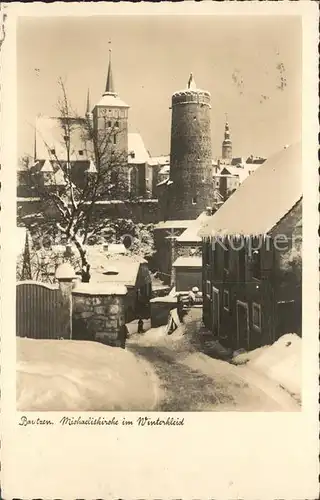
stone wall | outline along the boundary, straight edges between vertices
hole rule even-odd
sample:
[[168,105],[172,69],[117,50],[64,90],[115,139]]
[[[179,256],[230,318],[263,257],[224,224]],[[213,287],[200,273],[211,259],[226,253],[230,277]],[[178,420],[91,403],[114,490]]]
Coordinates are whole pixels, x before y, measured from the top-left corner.
[[[96,206],[96,211],[97,216],[114,220],[122,218],[131,219],[135,222],[148,224],[151,223],[157,223],[161,219],[158,207],[158,200],[154,199],[138,201],[123,201],[106,203],[102,203]],[[19,216],[33,214],[39,212],[44,212],[50,217],[58,219],[58,214],[54,209],[54,207],[47,205],[45,211],[43,204],[35,199],[19,197],[17,202]]]
[[75,288],[72,293],[72,304],[73,336],[74,339],[93,340],[99,341],[109,345],[118,346],[123,345],[124,341],[122,333],[123,326],[125,325],[125,291],[116,294],[106,290],[104,293],[99,285],[95,287],[89,283],[86,290],[85,283],[80,286]]
[[209,93],[189,90],[185,92],[174,94],[172,98],[171,150],[170,157],[170,178],[172,182],[170,189],[170,201],[167,214],[167,219],[194,219],[209,206],[213,205],[212,158],[210,112],[210,97]]

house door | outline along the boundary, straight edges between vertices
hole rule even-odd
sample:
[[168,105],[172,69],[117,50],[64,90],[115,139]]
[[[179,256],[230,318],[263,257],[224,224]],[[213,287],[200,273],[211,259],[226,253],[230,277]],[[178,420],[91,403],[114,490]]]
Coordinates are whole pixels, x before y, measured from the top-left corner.
[[275,335],[275,341],[284,334],[289,333],[300,333],[301,331],[302,314],[301,313],[301,305],[296,302],[297,301],[292,300],[287,302],[277,302],[277,319]]
[[248,304],[237,300],[236,308],[237,306],[237,348],[243,348],[248,349],[249,345],[249,321]]
[[212,330],[214,334],[218,336],[219,334],[220,319],[219,298],[219,290],[214,287],[212,287]]

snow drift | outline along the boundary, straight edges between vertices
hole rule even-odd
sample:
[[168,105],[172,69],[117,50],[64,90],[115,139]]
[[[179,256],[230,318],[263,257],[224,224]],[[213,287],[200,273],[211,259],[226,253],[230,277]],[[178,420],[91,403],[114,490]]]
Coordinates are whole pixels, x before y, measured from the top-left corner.
[[233,359],[233,364],[245,364],[251,369],[262,372],[286,390],[297,399],[301,401],[302,372],[301,374],[302,352],[302,340],[297,334],[285,334],[270,346],[265,346],[250,352],[246,352],[241,354],[236,355]]
[[63,411],[150,410],[155,404],[155,376],[150,365],[126,350],[107,346],[96,342],[63,340],[38,340],[22,338],[17,338],[17,411]]

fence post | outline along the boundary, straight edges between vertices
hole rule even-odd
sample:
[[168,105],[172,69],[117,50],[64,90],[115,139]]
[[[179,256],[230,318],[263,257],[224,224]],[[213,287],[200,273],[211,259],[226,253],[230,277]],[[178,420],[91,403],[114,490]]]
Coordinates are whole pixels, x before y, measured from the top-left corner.
[[58,336],[67,339],[72,339],[72,290],[74,286],[74,282],[76,278],[75,272],[73,268],[69,263],[66,262],[60,265],[59,265],[56,271],[56,279],[58,280],[61,293],[61,331]]

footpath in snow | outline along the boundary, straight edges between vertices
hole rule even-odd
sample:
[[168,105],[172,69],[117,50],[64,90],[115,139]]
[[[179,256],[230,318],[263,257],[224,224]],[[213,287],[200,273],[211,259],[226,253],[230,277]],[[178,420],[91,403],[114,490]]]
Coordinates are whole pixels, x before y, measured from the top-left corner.
[[[229,401],[233,400],[233,404],[220,404],[211,410],[218,411],[299,411],[298,384],[295,388],[296,401],[291,396],[294,392],[285,387],[284,379],[291,380],[291,372],[297,366],[288,361],[288,349],[278,354],[278,369],[271,369],[271,358],[276,359],[270,353],[269,360],[265,357],[265,364],[261,361],[259,369],[255,366],[250,366],[249,358],[258,358],[256,351],[241,354],[232,360],[230,354],[216,341],[210,341],[210,356],[201,351],[201,343],[199,331],[201,327],[201,315],[192,313],[185,318],[185,323],[179,326],[171,335],[167,335],[165,326],[147,331],[144,335],[132,335],[129,340],[128,348],[141,353],[144,345],[146,355],[152,348],[154,357],[157,349],[159,357],[166,355],[175,364],[181,364],[196,373],[200,373],[209,377],[216,388],[230,396]],[[282,384],[271,375],[282,371]],[[265,356],[270,347],[263,348]],[[229,356],[230,362],[222,361]],[[284,339],[284,346],[289,340]]]

